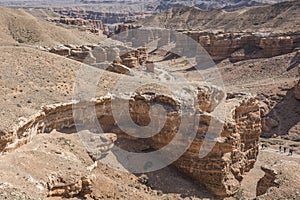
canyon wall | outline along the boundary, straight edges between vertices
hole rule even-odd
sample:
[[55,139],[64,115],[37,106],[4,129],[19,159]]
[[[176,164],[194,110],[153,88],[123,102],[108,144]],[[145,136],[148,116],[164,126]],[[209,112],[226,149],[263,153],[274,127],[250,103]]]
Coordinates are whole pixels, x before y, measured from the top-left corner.
[[88,31],[99,35],[105,32],[104,30],[106,30],[106,26],[104,26],[101,20],[87,20],[80,18],[61,17],[59,18],[49,18],[48,21],[56,23],[65,25],[78,27],[81,30]]
[[105,24],[113,24],[126,22],[126,21],[135,19],[143,16],[145,14],[142,12],[127,12],[125,13],[107,12],[98,11],[86,10],[66,9],[55,8],[54,11],[55,12],[61,15],[62,15],[75,18],[80,18],[90,20],[100,20]]
[[148,50],[146,47],[142,47],[135,49],[121,46],[117,46],[113,48],[109,46],[85,45],[81,46],[69,45],[63,45],[59,46],[46,50],[55,54],[67,57],[74,60],[95,66],[96,67],[101,68],[101,65],[97,65],[97,63],[105,63],[109,62],[108,65],[105,65],[109,71],[117,72],[116,68],[120,68],[124,69],[129,68],[134,68],[144,64],[148,61]]
[[[205,187],[218,197],[233,196],[238,190],[244,173],[250,170],[253,166],[256,160],[258,152],[258,142],[261,131],[259,108],[258,103],[251,97],[247,95],[235,95],[227,99],[226,103],[227,113],[222,132],[220,136],[209,138],[215,144],[211,151],[203,158],[199,158],[199,150],[204,142],[211,119],[217,121],[217,124],[223,125],[223,121],[221,121],[214,116],[213,112],[220,100],[212,97],[217,94],[220,98],[224,94],[216,88],[210,88],[202,86],[195,90],[198,96],[199,110],[197,111],[198,121],[193,121],[193,126],[197,132],[196,137],[184,155],[179,158],[174,164],[179,170],[185,173]],[[82,109],[81,113],[77,118],[76,124],[85,124],[94,123],[97,119],[104,132],[109,133],[114,133],[121,137],[126,135],[118,126],[113,116],[111,105],[113,98],[110,96],[105,96],[93,102],[80,102],[75,104],[69,103],[52,105],[43,107],[41,111],[26,121],[20,122],[9,135],[13,136],[8,144],[1,142],[1,148],[6,152],[11,151],[28,142],[37,134],[44,133],[48,133],[55,129],[69,128],[74,126],[73,109]],[[183,125],[183,134],[189,134],[189,125],[181,121],[184,116],[193,117],[195,110],[190,113],[182,113],[182,106],[175,97],[169,95],[154,92],[150,93],[135,94],[129,99],[130,105],[130,112],[132,120],[139,125],[146,125],[150,122],[149,113],[150,108],[155,104],[159,104],[164,107],[167,113],[166,121],[164,127],[157,135],[144,140],[151,148],[158,149],[168,144],[177,133],[180,123]],[[96,120],[90,113],[90,109],[86,109],[92,105],[96,107]],[[104,149],[93,149],[100,152],[89,152],[93,155],[99,155]],[[176,146],[184,145],[180,142],[175,144]],[[158,118],[162,116],[153,116]],[[129,139],[135,139],[130,136]]]
[[[199,125],[197,129],[197,135],[190,147],[184,155],[174,163],[179,170],[185,173],[204,186],[214,194],[219,197],[223,197],[230,196],[236,193],[240,186],[240,182],[243,178],[243,174],[253,168],[255,162],[258,154],[258,142],[261,131],[260,116],[258,104],[253,98],[243,97],[235,97],[226,101],[227,115],[223,130],[219,138],[214,138],[217,142],[209,154],[203,158],[199,158],[200,147],[204,144],[204,139],[207,133],[209,124],[214,116],[210,114],[213,110],[208,108],[204,110],[206,112],[199,118]],[[169,143],[173,136],[171,133],[167,135],[158,135],[153,137],[153,146],[157,149]]]
[[248,59],[266,58],[280,55],[290,53],[296,49],[300,48],[300,33],[273,34],[269,33],[249,33],[245,32],[241,33],[214,33],[195,31],[185,31],[184,33],[186,34],[202,45],[208,53],[212,56],[213,60],[218,61],[228,58],[234,61],[238,61]]
[[[249,59],[268,58],[290,53],[299,50],[300,46],[300,33],[273,34],[269,33],[249,33],[245,32],[239,33],[218,33],[195,31],[181,31],[185,34],[200,44],[208,53],[216,63],[225,59],[230,59],[230,61],[235,62]],[[138,46],[142,47],[154,40],[156,38],[158,38],[158,48],[159,48],[165,45],[171,45],[174,41],[176,45],[175,49],[171,49],[172,53],[179,54],[183,53],[179,51],[194,53],[190,50],[195,46],[192,41],[184,37],[179,33],[177,39],[177,35],[173,33],[165,31],[160,34],[155,32],[157,30],[147,29],[140,29],[137,33],[138,41],[134,41],[134,46]],[[98,45],[95,45],[89,49],[79,47],[66,49],[66,44],[65,46],[57,47],[49,51],[57,54],[69,57],[78,61],[83,62],[86,57],[89,57],[88,52],[94,50],[92,49]],[[136,52],[132,52],[125,55],[119,54],[122,60],[122,64],[130,68],[137,66],[137,63],[142,63],[139,60],[139,55],[146,58],[148,53],[141,48]],[[140,28],[138,27],[127,24],[125,25],[119,25],[115,33],[119,33],[133,29]],[[91,62],[95,63],[102,62],[108,57],[107,52],[104,51],[100,52],[93,52],[91,53],[102,54],[103,58]],[[131,34],[135,34],[135,32],[130,32]],[[192,47],[188,45],[188,44],[194,45]]]

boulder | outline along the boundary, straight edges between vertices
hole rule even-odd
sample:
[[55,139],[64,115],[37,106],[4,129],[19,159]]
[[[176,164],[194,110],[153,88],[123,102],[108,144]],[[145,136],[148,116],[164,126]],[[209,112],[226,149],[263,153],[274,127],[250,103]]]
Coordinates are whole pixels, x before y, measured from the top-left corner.
[[278,126],[279,126],[279,122],[274,119],[270,117],[266,117],[262,118],[262,130],[266,132],[268,132],[272,130],[274,128]]

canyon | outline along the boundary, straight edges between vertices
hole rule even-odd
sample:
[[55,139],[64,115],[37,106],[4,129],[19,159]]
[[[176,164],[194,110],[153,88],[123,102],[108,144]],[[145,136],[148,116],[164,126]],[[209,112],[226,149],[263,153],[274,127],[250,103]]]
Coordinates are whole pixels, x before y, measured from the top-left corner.
[[[195,123],[192,119],[192,129],[196,128],[197,132],[196,138],[189,149],[175,164],[176,167],[196,180],[219,197],[225,197],[233,194],[238,190],[243,174],[252,168],[258,152],[258,141],[261,130],[260,127],[260,110],[257,102],[253,97],[246,95],[231,96],[227,101],[228,117],[220,137],[214,138],[217,143],[209,155],[203,158],[198,158],[199,147],[201,147],[211,120],[215,120],[213,112],[225,94],[221,90],[195,84],[193,91],[198,98],[199,110],[202,114],[198,116],[199,121]],[[79,103],[77,104],[71,103],[47,105],[43,106],[42,111],[27,117],[23,116],[22,120],[16,126],[11,129],[3,127],[1,137],[1,148],[4,154],[13,151],[28,143],[38,134],[49,133],[53,130],[62,130],[66,128],[72,128],[75,124],[73,113],[75,108],[83,109],[82,118],[77,118],[77,120],[90,124],[87,120],[95,120],[92,118],[86,118],[87,115],[92,117],[88,108],[89,103]],[[148,85],[145,89],[141,88],[139,94],[134,94],[130,98],[125,100],[130,102],[130,107],[132,119],[138,124],[147,124],[149,121],[148,113],[151,105],[158,103],[168,109],[166,125],[157,136],[152,137],[145,143],[155,150],[166,145],[176,134],[180,119],[184,117],[181,113],[182,106],[179,102],[178,97],[168,95],[165,91],[153,86],[149,88]],[[96,116],[105,133],[115,133],[118,137],[124,138],[125,133],[116,126],[111,108],[113,98],[109,96],[103,96],[92,104],[96,109]],[[190,129],[190,123],[184,123],[183,130]],[[194,112],[192,109],[189,113],[184,113],[189,117],[194,117]],[[48,55],[45,51],[39,56]],[[61,73],[58,67],[56,73]],[[131,81],[137,81],[134,76]],[[99,155],[99,149],[94,149]],[[217,172],[219,179],[215,180]],[[110,87],[102,84],[101,87]],[[203,177],[208,180],[203,182]],[[111,81],[105,83],[111,85]],[[184,130],[183,134],[189,133]],[[181,145],[179,142],[174,145]],[[111,141],[107,146],[111,146]],[[108,150],[102,146],[106,152]],[[194,159],[194,163],[189,162]],[[46,95],[52,95],[50,92]],[[153,117],[159,118],[159,115]],[[130,140],[136,140],[131,137]],[[57,60],[56,56],[52,57]],[[68,88],[72,88],[71,84]],[[194,166],[190,168],[186,166]],[[154,91],[158,92],[151,94]],[[211,173],[212,175],[206,176]],[[225,123],[221,121],[219,123]]]
[[[103,199],[182,199],[186,198],[238,199],[245,195],[250,199],[299,198],[298,178],[290,173],[299,171],[299,62],[300,34],[297,23],[279,25],[273,24],[279,17],[272,18],[252,30],[235,30],[237,25],[226,22],[233,13],[241,12],[239,17],[249,17],[245,22],[262,10],[273,9],[279,16],[290,15],[286,11],[296,12],[299,7],[298,1],[228,11],[202,11],[189,7],[173,8],[165,13],[149,17],[137,23],[118,24],[112,33],[105,24],[123,22],[124,18],[116,13],[110,23],[95,12],[76,12],[66,9],[63,14],[71,17],[61,16],[36,18],[24,11],[2,8],[6,20],[0,21],[4,31],[0,36],[0,67],[1,101],[0,147],[1,155],[0,178],[0,195],[13,199],[60,199],[64,198]],[[184,21],[195,15],[202,17],[203,13],[209,15],[216,12],[225,19],[213,30],[206,30],[214,23],[211,18],[203,31],[197,24],[188,24],[194,28],[185,27]],[[148,162],[146,154],[162,151],[160,159],[166,162],[177,157],[168,167],[152,172],[153,162]],[[157,24],[172,28],[178,17],[177,12],[182,12],[181,19],[174,29],[184,38],[174,34],[161,34],[155,29],[147,29],[146,25]],[[119,154],[120,149],[139,154],[144,154],[145,158],[136,161]],[[210,85],[205,78],[215,78],[210,71],[217,70],[223,85]],[[196,54],[194,43],[198,43],[206,50],[209,60]],[[294,150],[294,155],[286,156],[286,152],[278,151],[279,145]],[[147,126],[159,129],[156,135],[148,137]],[[108,164],[118,160],[119,171]],[[181,75],[189,82],[188,86],[182,82]],[[87,72],[88,76],[81,80],[82,72]],[[133,85],[138,88],[133,92],[128,89]],[[199,18],[188,22],[203,22]],[[125,35],[125,42],[117,41]],[[204,68],[213,62],[213,68]],[[196,65],[191,63],[191,58],[195,58]],[[90,83],[98,78],[94,87]],[[33,25],[27,22],[35,18]],[[188,52],[188,56],[180,56],[184,52]],[[222,30],[223,23],[229,26]],[[157,83],[148,83],[154,78]],[[94,91],[91,97],[88,91]],[[128,114],[123,112],[128,107]],[[157,107],[164,110],[162,114]],[[153,48],[153,42],[158,46]],[[181,147],[186,151],[180,152]]]

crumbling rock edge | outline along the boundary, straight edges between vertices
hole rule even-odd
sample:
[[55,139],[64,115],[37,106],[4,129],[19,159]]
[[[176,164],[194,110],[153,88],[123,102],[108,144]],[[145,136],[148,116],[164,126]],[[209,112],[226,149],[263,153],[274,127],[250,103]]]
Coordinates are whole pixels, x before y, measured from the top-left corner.
[[259,180],[257,184],[256,195],[259,196],[263,195],[263,194],[267,193],[268,189],[272,187],[278,187],[279,185],[277,181],[276,182],[276,177],[278,173],[277,171],[269,166],[261,166],[261,168],[265,173],[264,177]]
[[[178,169],[188,175],[210,191],[215,195],[220,198],[234,195],[238,190],[244,174],[252,169],[256,160],[258,153],[258,142],[261,131],[261,126],[260,109],[257,101],[253,97],[246,95],[231,96],[231,98],[226,100],[226,120],[220,137],[214,139],[216,143],[210,153],[203,158],[199,158],[199,152],[200,148],[203,143],[209,124],[213,117],[211,113],[218,104],[210,97],[215,91],[211,87],[210,89],[198,90],[198,101],[202,115],[199,119],[199,124],[195,124],[197,127],[197,134],[195,139],[185,154],[178,159],[174,164]],[[20,121],[9,134],[1,133],[1,149],[2,153],[7,153],[29,142],[35,135],[61,129],[74,127],[73,109],[74,105],[84,107],[91,105],[91,102],[72,102],[68,103],[56,104],[42,107],[42,110],[37,113],[26,120]],[[180,105],[176,105],[174,98],[167,96],[159,95],[158,101],[164,105],[175,108],[168,110],[167,115],[166,124],[159,134],[149,140],[152,148],[157,149],[168,144],[177,132],[176,126],[180,120]],[[97,99],[93,103],[95,107],[96,115],[97,119],[102,127],[103,131],[108,133],[125,134],[117,127],[112,113],[111,106],[112,96],[108,95]],[[131,115],[133,120],[140,125],[146,125],[149,121],[148,111],[151,106],[151,101],[158,96],[142,98],[140,94],[130,99],[130,105],[132,109]],[[83,122],[95,119],[79,118]],[[83,117],[92,115],[83,112]],[[5,139],[2,142],[2,136],[10,136]]]

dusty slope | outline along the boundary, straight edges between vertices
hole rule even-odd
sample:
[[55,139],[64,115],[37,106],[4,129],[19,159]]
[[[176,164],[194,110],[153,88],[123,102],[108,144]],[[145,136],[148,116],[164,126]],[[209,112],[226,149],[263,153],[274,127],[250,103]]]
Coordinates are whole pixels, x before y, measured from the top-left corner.
[[[81,63],[76,62],[66,58],[49,53],[39,51],[34,49],[22,47],[0,47],[0,82],[1,88],[0,92],[1,128],[5,129],[10,127],[22,116],[27,117],[33,114],[38,110],[40,110],[40,106],[50,104],[61,102],[68,102],[72,100],[73,90],[73,85]],[[99,86],[99,95],[106,94],[108,87],[105,87],[118,75],[107,72],[106,80]]]
[[19,43],[23,43],[32,45],[53,46],[61,44],[78,44],[99,43],[99,41],[103,40],[104,36],[97,36],[91,33],[81,32],[77,30],[65,29],[39,20],[23,10],[18,9],[0,8],[0,45],[6,45]]
[[300,31],[300,1],[295,1],[291,2],[285,2],[272,5],[254,7],[250,8],[244,8],[231,11],[217,10],[207,11],[203,11],[199,9],[190,7],[184,7],[171,9],[168,11],[145,19],[141,22],[146,26],[155,26],[179,29],[190,29],[207,30],[244,31],[270,31],[274,32],[287,31]]

